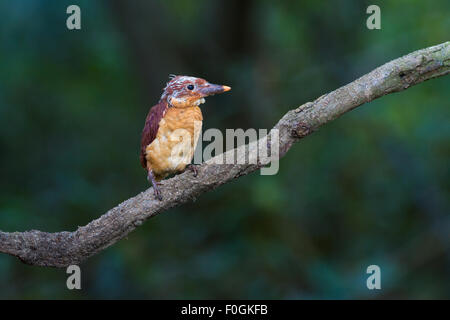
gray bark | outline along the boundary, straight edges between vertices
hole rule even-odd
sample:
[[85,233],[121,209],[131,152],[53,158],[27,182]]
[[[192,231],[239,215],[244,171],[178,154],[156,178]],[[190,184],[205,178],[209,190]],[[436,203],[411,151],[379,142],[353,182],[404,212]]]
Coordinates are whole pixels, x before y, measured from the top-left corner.
[[[80,263],[120,240],[148,219],[171,208],[193,200],[204,193],[241,176],[257,170],[271,161],[268,157],[260,157],[257,164],[214,164],[216,159],[212,159],[200,165],[198,177],[193,177],[192,172],[188,171],[170,179],[161,182],[161,190],[164,198],[161,202],[155,199],[152,188],[148,189],[116,206],[100,217],[75,231],[51,233],[34,230],[23,232],[0,232],[0,252],[15,256],[25,263],[32,265],[62,267]],[[332,92],[326,94],[313,101],[304,104],[284,115],[273,128],[279,130],[280,157],[284,156],[294,143],[313,132],[326,123],[363,104],[390,93],[401,91],[426,80],[445,75],[450,72],[450,41],[439,45],[419,50],[385,64],[360,78]],[[249,148],[250,152],[255,151],[255,144],[251,144]],[[263,139],[261,145],[267,144]]]

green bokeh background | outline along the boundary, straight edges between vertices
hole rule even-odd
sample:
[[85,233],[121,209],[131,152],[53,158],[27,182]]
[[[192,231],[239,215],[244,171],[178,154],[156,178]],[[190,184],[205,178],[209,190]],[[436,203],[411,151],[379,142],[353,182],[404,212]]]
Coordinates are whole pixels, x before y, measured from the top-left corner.
[[[1,231],[22,231],[33,229],[51,232],[76,229],[149,186],[138,160],[140,135],[147,110],[157,102],[169,74],[189,74],[232,86],[230,94],[210,98],[204,106],[204,128],[270,128],[286,111],[348,83],[384,63],[415,50],[450,40],[450,1],[443,1],[225,1],[95,1],[1,0],[0,5],[0,225]],[[450,175],[449,76],[422,83],[405,91],[380,98],[337,119],[294,146],[280,164],[280,172],[272,177],[252,174],[204,195],[193,203],[170,210],[150,220],[121,241],[82,264],[82,291],[67,291],[65,269],[30,267],[7,255],[0,255],[0,298],[50,299],[85,298],[192,298],[286,299],[309,298],[450,298]],[[66,27],[66,8],[73,3],[82,7],[82,31],[69,31]],[[372,264],[381,266],[383,290],[369,291],[366,287],[366,267]],[[372,3],[381,6],[382,30],[366,29],[366,7]]]

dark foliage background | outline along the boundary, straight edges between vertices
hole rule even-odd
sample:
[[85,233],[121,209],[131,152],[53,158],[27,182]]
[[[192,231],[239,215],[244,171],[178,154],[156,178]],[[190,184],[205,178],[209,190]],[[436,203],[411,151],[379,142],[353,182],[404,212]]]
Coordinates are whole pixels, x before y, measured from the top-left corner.
[[[338,87],[403,54],[448,40],[450,1],[381,1],[382,30],[369,31],[365,26],[369,1],[159,1],[0,1],[0,229],[4,231],[44,230],[49,231],[73,230],[148,187],[138,159],[140,133],[148,108],[157,102],[170,73],[195,75],[233,87],[232,93],[209,99],[203,108],[206,128],[270,128],[286,111]],[[0,298],[439,298],[450,298],[450,175],[449,76],[377,100],[327,125],[294,147],[280,164],[280,172],[274,176],[250,175],[203,196],[197,201],[153,218],[127,238],[82,264],[82,291],[67,291],[65,270],[25,266],[14,258],[0,254]],[[69,31],[66,27],[66,7],[77,3],[82,9],[82,31]],[[382,290],[375,292],[366,289],[366,268],[375,263],[382,269]]]

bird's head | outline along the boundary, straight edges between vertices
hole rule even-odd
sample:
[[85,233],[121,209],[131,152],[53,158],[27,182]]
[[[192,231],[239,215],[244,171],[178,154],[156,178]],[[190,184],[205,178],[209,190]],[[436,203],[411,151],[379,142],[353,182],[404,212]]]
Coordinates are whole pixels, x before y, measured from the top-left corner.
[[205,102],[205,97],[229,91],[231,88],[229,86],[212,84],[201,78],[186,76],[173,76],[164,89],[161,99],[166,101],[170,107],[184,108],[186,107],[197,106]]

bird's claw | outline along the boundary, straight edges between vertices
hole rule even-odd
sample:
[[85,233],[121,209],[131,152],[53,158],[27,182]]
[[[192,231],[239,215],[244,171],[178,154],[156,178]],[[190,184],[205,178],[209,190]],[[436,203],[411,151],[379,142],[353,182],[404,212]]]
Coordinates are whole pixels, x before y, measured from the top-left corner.
[[156,181],[152,171],[150,170],[149,169],[147,178],[150,183],[151,181],[154,190],[154,194],[157,200],[162,201],[163,198],[162,197],[161,191],[159,188],[160,183]]
[[193,164],[189,164],[187,168],[188,169],[192,171],[193,172],[193,176],[196,177],[198,176],[198,166]]
[[153,185],[155,198],[159,200],[160,201],[162,201],[163,198],[162,197],[161,191],[160,190],[158,186],[159,185],[155,185],[154,187]]

